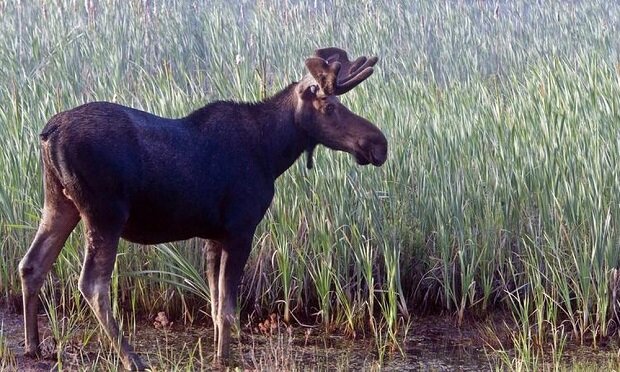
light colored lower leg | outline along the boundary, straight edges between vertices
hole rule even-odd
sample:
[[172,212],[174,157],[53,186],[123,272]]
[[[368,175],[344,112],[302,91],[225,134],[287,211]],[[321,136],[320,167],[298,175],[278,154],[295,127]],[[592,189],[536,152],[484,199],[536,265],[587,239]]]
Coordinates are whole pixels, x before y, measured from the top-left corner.
[[61,214],[45,211],[41,222],[34,240],[25,256],[20,262],[19,269],[22,287],[25,343],[25,354],[29,356],[37,356],[39,352],[39,337],[37,316],[38,304],[38,294],[48,273],[59,254],[67,238],[79,220],[77,212],[71,209],[67,209]]
[[142,370],[146,368],[139,357],[135,354],[133,349],[126,339],[122,336],[117,323],[113,316],[110,301],[110,283],[116,257],[118,238],[118,234],[103,234],[89,227],[86,233],[87,243],[86,253],[79,283],[79,288],[120,357],[125,368],[129,370]]
[[205,244],[207,268],[207,278],[209,287],[211,304],[211,313],[214,330],[214,350],[218,349],[219,327],[218,317],[219,305],[219,295],[218,286],[221,252],[221,246],[217,243],[213,241],[209,241]]
[[143,370],[146,368],[142,361],[135,353],[133,347],[129,344],[127,340],[121,333],[117,323],[113,317],[109,296],[109,286],[104,286],[96,285],[91,288],[92,292],[88,296],[87,301],[112,344],[115,349],[121,358],[124,367],[129,370]]

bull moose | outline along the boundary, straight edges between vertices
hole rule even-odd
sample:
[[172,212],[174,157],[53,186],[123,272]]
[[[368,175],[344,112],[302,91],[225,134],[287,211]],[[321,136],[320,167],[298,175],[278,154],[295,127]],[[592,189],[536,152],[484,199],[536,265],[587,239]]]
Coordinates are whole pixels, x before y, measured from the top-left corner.
[[37,320],[38,292],[70,233],[81,219],[84,223],[86,246],[84,262],[79,281],[79,288],[127,369],[141,370],[146,367],[121,332],[113,316],[110,303],[110,283],[120,237],[139,244],[154,244],[198,237],[206,240],[207,277],[212,301],[211,310],[215,332],[215,361],[226,363],[229,357],[231,324],[235,321],[237,288],[252,245],[253,235],[274,197],[274,181],[306,151],[308,158],[308,168],[312,168],[312,153],[317,144],[353,154],[358,164],[381,166],[387,159],[387,140],[380,130],[369,121],[353,113],[340,103],[338,96],[349,91],[371,75],[378,58],[360,57],[351,62],[345,51],[337,48],[323,48],[304,61],[309,73],[270,98],[257,103],[213,102],[179,119],[168,119],[135,109],[108,102],[88,103],[58,114],[51,118],[40,135],[44,183],[44,205],[41,220],[34,241],[19,265],[22,286],[25,329],[25,355],[33,357],[39,356],[39,336]]

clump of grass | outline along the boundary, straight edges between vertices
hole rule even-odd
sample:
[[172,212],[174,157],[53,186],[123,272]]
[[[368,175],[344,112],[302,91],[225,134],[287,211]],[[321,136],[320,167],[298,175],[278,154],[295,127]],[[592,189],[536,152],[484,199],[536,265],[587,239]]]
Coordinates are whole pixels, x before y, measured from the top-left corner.
[[8,346],[7,340],[4,333],[4,322],[0,322],[0,368],[5,369],[16,368],[16,361],[15,356]]

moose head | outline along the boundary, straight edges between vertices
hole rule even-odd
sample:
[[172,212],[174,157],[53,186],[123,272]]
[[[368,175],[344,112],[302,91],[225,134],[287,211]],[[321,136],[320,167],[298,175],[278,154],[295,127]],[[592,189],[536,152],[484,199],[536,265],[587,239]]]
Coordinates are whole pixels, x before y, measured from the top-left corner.
[[310,73],[301,80],[297,87],[298,98],[295,119],[298,125],[302,127],[314,141],[306,150],[308,159],[308,168],[312,168],[312,154],[316,144],[322,144],[331,149],[348,152],[354,156],[358,164],[363,165],[372,164],[379,167],[387,160],[387,141],[384,135],[374,124],[352,112],[340,102],[339,96],[348,92],[370,76],[374,71],[372,67],[378,60],[377,56],[369,58],[362,56],[351,62],[345,51],[337,48],[325,48],[316,50],[314,56],[306,59],[305,63]]

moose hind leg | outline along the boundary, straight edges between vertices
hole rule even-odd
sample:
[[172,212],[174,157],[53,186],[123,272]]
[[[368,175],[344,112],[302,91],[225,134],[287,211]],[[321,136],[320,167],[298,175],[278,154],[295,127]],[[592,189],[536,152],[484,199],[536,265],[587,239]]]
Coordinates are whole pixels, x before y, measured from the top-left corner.
[[120,233],[103,233],[88,226],[86,234],[87,243],[85,259],[79,282],[79,288],[120,357],[125,368],[129,370],[144,370],[146,367],[126,339],[120,332],[119,327],[113,316],[110,301],[110,281],[116,258],[117,249]]
[[74,205],[67,201],[51,207],[47,204],[44,208],[43,216],[34,240],[26,254],[19,264],[19,269],[22,285],[25,341],[25,355],[34,357],[39,355],[39,337],[37,317],[38,303],[38,294],[48,273],[59,254],[66,240],[79,221],[79,214]]

